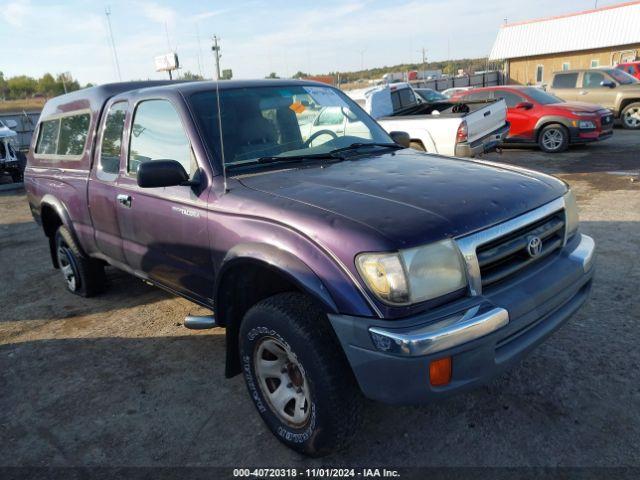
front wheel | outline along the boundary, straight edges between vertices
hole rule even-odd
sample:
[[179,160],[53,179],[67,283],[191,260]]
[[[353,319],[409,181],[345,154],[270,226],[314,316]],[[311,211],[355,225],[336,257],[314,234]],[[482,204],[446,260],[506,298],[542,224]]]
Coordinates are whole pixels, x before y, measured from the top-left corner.
[[250,396],[266,425],[279,440],[290,448],[306,455],[319,457],[344,448],[354,435],[359,424],[363,400],[350,367],[325,315],[304,295],[296,293],[284,293],[269,298],[258,303],[247,312],[241,324],[239,343],[243,371]]
[[640,102],[636,102],[628,105],[624,108],[621,114],[622,125],[626,129],[640,129]]
[[569,143],[569,134],[567,130],[564,126],[557,124],[545,126],[539,134],[538,143],[541,150],[547,153],[557,153],[565,151],[568,147]]

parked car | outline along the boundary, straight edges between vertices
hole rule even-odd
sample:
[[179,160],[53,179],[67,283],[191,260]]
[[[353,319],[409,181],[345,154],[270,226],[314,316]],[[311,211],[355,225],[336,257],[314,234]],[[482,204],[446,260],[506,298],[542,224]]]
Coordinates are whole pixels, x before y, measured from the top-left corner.
[[549,92],[567,101],[582,101],[602,105],[612,111],[616,119],[620,119],[624,128],[631,129],[640,129],[640,84],[637,79],[617,68],[601,68],[597,69],[573,70],[554,73]]
[[13,130],[17,125],[15,121],[11,120],[6,122],[0,121],[0,175],[10,175],[13,182],[22,182],[23,174],[26,164],[26,158],[24,154],[16,150],[13,143],[17,137],[17,133]]
[[[187,316],[183,324],[190,328],[226,327],[226,377],[243,373],[252,402],[270,430],[286,446],[309,455],[322,455],[344,447],[357,429],[363,397],[395,404],[420,404],[483,384],[514,364],[561,325],[585,302],[592,285],[594,241],[580,232],[575,197],[564,182],[541,173],[513,167],[425,154],[405,147],[408,137],[400,132],[390,135],[341,91],[320,83],[290,80],[261,80],[213,82],[129,82],[88,88],[48,100],[42,112],[32,143],[25,178],[29,207],[48,240],[53,263],[70,293],[89,297],[105,288],[105,264],[117,267],[215,312],[207,316]],[[359,136],[320,131],[303,141],[300,120],[306,111],[317,106],[344,109],[367,129]],[[326,142],[311,146],[321,136]]]
[[460,92],[464,92],[468,91],[473,90],[474,87],[454,87],[445,90],[441,92],[445,97],[450,98]]
[[640,61],[634,61],[632,62],[627,62],[619,64],[615,67],[627,73],[640,81]]
[[422,151],[460,157],[474,157],[495,150],[502,142],[508,133],[509,126],[506,120],[506,105],[503,101],[487,102],[469,102],[464,104],[448,101],[427,103],[420,100],[408,83],[398,84],[382,86],[358,92],[348,92],[370,115],[374,117],[387,132],[396,131],[404,131],[409,134],[412,148]]
[[544,152],[557,153],[566,150],[570,145],[581,144],[607,139],[613,135],[613,115],[611,111],[598,105],[576,102],[567,102],[536,87],[501,86],[481,88],[461,94],[453,98],[463,101],[471,100],[482,101],[489,101],[503,98],[508,106],[507,119],[510,125],[510,132],[504,143],[537,144]]
[[442,101],[447,101],[448,97],[437,91],[429,88],[414,88],[414,92],[415,92],[419,100],[423,101],[427,103],[432,103]]

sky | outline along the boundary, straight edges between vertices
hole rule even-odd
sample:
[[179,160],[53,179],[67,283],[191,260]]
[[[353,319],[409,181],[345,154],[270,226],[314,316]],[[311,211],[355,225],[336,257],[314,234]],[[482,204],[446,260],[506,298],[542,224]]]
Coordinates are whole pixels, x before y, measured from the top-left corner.
[[[68,1],[2,0],[0,11],[0,69],[6,77],[23,74],[38,77],[47,72],[55,73],[69,72],[82,83],[105,83],[119,80],[109,38],[105,8],[109,7],[112,27],[122,80],[167,78],[167,72],[155,72],[154,57],[172,51],[177,52],[183,69],[211,78],[214,74],[214,59],[211,49],[211,37],[216,33],[221,39],[221,69],[233,69],[234,78],[263,78],[273,71],[284,78],[300,71],[317,74],[421,61],[423,47],[428,60],[439,60],[488,56],[499,27],[504,21],[515,22],[594,8],[595,0],[392,0],[264,1],[184,1],[107,0],[103,2],[72,0]],[[598,0],[598,7],[621,2]]]

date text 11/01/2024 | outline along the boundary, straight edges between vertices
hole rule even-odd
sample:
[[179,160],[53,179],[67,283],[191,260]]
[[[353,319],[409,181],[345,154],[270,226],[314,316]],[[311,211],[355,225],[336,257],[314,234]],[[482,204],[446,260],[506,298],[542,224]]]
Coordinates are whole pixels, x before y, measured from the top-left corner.
[[269,477],[290,478],[296,477],[321,478],[399,478],[400,474],[397,470],[382,468],[364,468],[360,469],[348,468],[309,468],[305,469],[287,468],[259,468],[255,469],[233,469],[233,476],[238,478],[249,477],[265,478]]

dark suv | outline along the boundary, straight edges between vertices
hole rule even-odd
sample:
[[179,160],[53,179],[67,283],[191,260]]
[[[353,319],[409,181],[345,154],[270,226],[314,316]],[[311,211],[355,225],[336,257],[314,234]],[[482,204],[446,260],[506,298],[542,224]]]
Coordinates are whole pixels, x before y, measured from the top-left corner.
[[[575,199],[567,185],[555,178],[527,170],[426,154],[405,148],[409,136],[396,132],[390,135],[342,92],[326,85],[297,81],[231,81],[182,83],[144,82],[103,85],[54,98],[45,105],[34,138],[25,178],[30,208],[48,238],[53,261],[71,292],[88,297],[105,288],[104,266],[114,266],[214,311],[215,315],[185,318],[189,328],[225,327],[227,343],[226,376],[243,373],[251,398],[271,432],[289,447],[310,455],[321,455],[343,447],[357,429],[363,397],[396,404],[419,404],[482,384],[514,363],[568,319],[585,302],[592,283],[594,242],[579,232]],[[310,130],[308,123],[325,108],[333,108],[349,119],[350,131]]]

